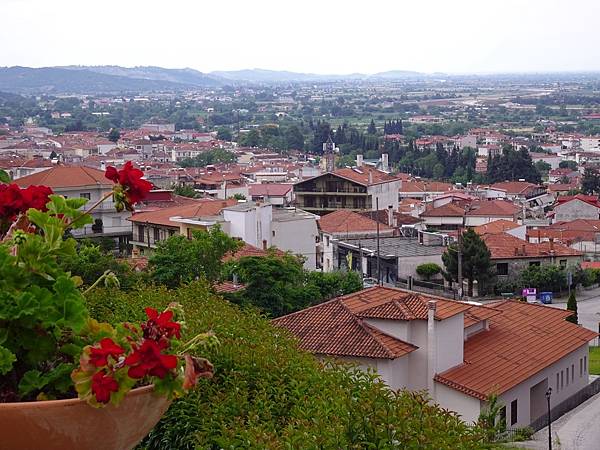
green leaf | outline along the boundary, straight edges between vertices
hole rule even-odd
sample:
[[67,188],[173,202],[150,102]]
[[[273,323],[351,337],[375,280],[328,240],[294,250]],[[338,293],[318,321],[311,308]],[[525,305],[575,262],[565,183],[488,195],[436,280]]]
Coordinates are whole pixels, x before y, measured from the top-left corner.
[[0,346],[0,375],[4,375],[11,371],[13,364],[16,360],[16,356],[9,350],[4,347]]
[[5,171],[0,169],[0,183],[6,183],[6,184],[10,183],[11,180],[9,174]]
[[36,370],[30,370],[24,374],[19,383],[19,392],[23,397],[35,391],[41,390],[45,387],[48,382],[48,380],[40,371]]

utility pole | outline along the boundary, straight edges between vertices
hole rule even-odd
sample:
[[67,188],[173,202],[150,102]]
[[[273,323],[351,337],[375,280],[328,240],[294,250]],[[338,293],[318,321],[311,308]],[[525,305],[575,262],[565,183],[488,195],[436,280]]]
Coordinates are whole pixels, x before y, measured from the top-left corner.
[[[380,259],[380,231],[379,220],[376,220],[376,227],[377,249],[377,277],[378,285],[381,285],[381,280]],[[376,199],[376,212],[378,215],[379,207],[379,202],[377,197]]]
[[459,300],[462,300],[463,294],[463,285],[462,262],[462,228],[459,228],[458,239],[458,249],[457,253],[458,253],[457,259],[458,267],[457,271],[458,285],[458,294]]

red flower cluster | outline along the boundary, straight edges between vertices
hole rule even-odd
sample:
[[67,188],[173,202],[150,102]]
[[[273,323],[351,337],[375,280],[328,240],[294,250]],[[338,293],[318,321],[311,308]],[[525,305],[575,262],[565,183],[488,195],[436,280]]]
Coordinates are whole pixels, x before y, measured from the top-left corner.
[[52,190],[45,186],[30,186],[25,189],[21,189],[17,184],[0,184],[0,222],[5,221],[12,222],[19,214],[24,213],[30,208],[34,208],[43,211],[47,210],[46,205],[49,201],[49,195],[53,194]]
[[165,355],[160,352],[169,346],[165,341],[156,342],[152,340],[145,339],[141,345],[135,349],[133,353],[125,359],[125,364],[129,366],[128,374],[131,378],[138,379],[142,378],[147,375],[154,376],[163,379],[171,370],[176,368],[177,364],[177,357],[174,355]]
[[113,374],[118,370],[127,370],[127,375],[133,379],[141,379],[147,376],[152,376],[163,379],[170,373],[176,376],[174,371],[177,367],[178,359],[176,355],[163,353],[169,350],[172,338],[180,339],[181,327],[179,323],[173,321],[173,311],[167,310],[160,313],[152,308],[146,308],[147,321],[141,325],[143,336],[137,328],[130,325],[124,327],[133,334],[125,338],[131,345],[132,351],[126,355],[125,349],[116,343],[110,338],[103,338],[97,345],[90,347],[87,360],[90,365],[81,363],[85,370],[94,372],[91,381],[91,389],[98,403],[108,403],[112,392],[118,392],[119,384]]
[[97,367],[102,367],[108,365],[108,357],[110,356],[117,360],[119,355],[124,354],[124,349],[115,343],[111,338],[105,338],[100,341],[100,348],[96,348],[92,347],[90,350],[90,355],[89,362],[93,365]]
[[133,210],[133,205],[138,202],[144,199],[153,186],[152,183],[142,179],[144,173],[140,170],[133,167],[131,161],[127,161],[121,170],[118,170],[114,167],[110,166],[106,169],[105,176],[108,179],[118,184],[121,187],[115,189],[115,198],[117,205],[118,210],[121,202],[125,208],[129,210]]
[[119,386],[117,382],[111,374],[107,374],[105,370],[101,370],[95,374],[92,378],[91,389],[96,398],[99,403],[108,403],[110,399],[111,392],[118,392]]
[[162,337],[170,338],[174,336],[179,340],[181,336],[181,327],[179,323],[172,321],[173,315],[173,311],[168,310],[160,313],[160,315],[155,309],[147,307],[145,310],[148,320],[145,324],[142,324],[142,328],[144,332],[144,337],[150,339],[158,340]]

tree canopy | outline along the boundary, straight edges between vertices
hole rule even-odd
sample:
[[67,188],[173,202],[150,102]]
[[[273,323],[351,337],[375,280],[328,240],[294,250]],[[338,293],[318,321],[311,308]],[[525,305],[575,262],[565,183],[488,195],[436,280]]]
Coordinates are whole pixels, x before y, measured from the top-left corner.
[[[491,268],[491,255],[485,243],[477,233],[471,229],[462,234],[462,272],[463,276],[468,282],[468,296],[473,295],[473,283],[477,280],[480,291],[485,288],[485,283],[492,277]],[[445,277],[452,281],[458,281],[458,255],[459,243],[452,243],[441,257],[445,267]]]
[[155,282],[171,287],[176,287],[183,283],[187,283],[202,277],[212,283],[220,278],[222,271],[222,260],[225,255],[238,249],[241,243],[225,234],[218,225],[207,231],[193,231],[191,240],[181,235],[174,235],[163,241],[159,242],[155,251],[149,259],[150,275]]
[[488,159],[487,176],[487,181],[491,183],[506,181],[514,181],[522,179],[531,183],[537,184],[541,183],[541,176],[538,170],[532,161],[530,154],[526,148],[522,148],[517,151],[510,145],[503,146],[502,154]]

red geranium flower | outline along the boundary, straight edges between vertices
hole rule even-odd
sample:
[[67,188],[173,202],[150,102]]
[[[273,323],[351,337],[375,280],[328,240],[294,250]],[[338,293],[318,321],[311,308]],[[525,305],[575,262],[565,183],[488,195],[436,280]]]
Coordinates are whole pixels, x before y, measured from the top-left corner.
[[96,400],[100,403],[108,403],[110,399],[111,392],[118,392],[119,386],[117,382],[112,375],[107,375],[105,371],[101,370],[95,374],[92,378],[91,387],[92,391],[95,396]]
[[157,340],[163,336],[168,338],[175,336],[179,339],[181,335],[180,331],[181,327],[179,323],[172,321],[173,315],[173,311],[166,311],[159,313],[153,308],[148,307],[144,309],[149,320],[144,324],[142,326],[146,338]]
[[124,349],[115,343],[112,339],[108,338],[103,338],[100,342],[100,348],[94,347],[90,348],[90,356],[89,361],[93,366],[100,367],[108,365],[108,356],[112,356],[115,360],[120,355],[124,353]]
[[13,183],[11,184],[0,184],[0,221],[7,220],[11,222],[15,219],[17,215],[24,213],[30,208],[38,209],[43,211],[47,210],[46,205],[49,200],[48,196],[53,193],[51,189],[45,186],[30,186],[26,189],[22,189],[17,185]]
[[127,374],[132,378],[139,379],[147,375],[156,376],[162,379],[173,369],[177,367],[177,357],[174,355],[164,355],[160,353],[168,344],[163,341],[159,343],[149,339],[145,339],[140,347],[135,350],[132,354],[125,359],[125,364],[131,366]]
[[32,185],[22,191],[23,197],[28,208],[32,208],[37,209],[43,211],[48,211],[46,206],[49,201],[49,196],[53,194],[53,192],[51,188],[44,186],[36,186]]
[[132,210],[132,206],[136,203],[144,199],[153,186],[152,183],[142,179],[143,175],[144,175],[142,171],[133,167],[131,161],[127,161],[121,170],[117,170],[115,167],[109,166],[106,170],[105,177],[121,186],[125,197],[123,200],[124,205],[128,210]]

